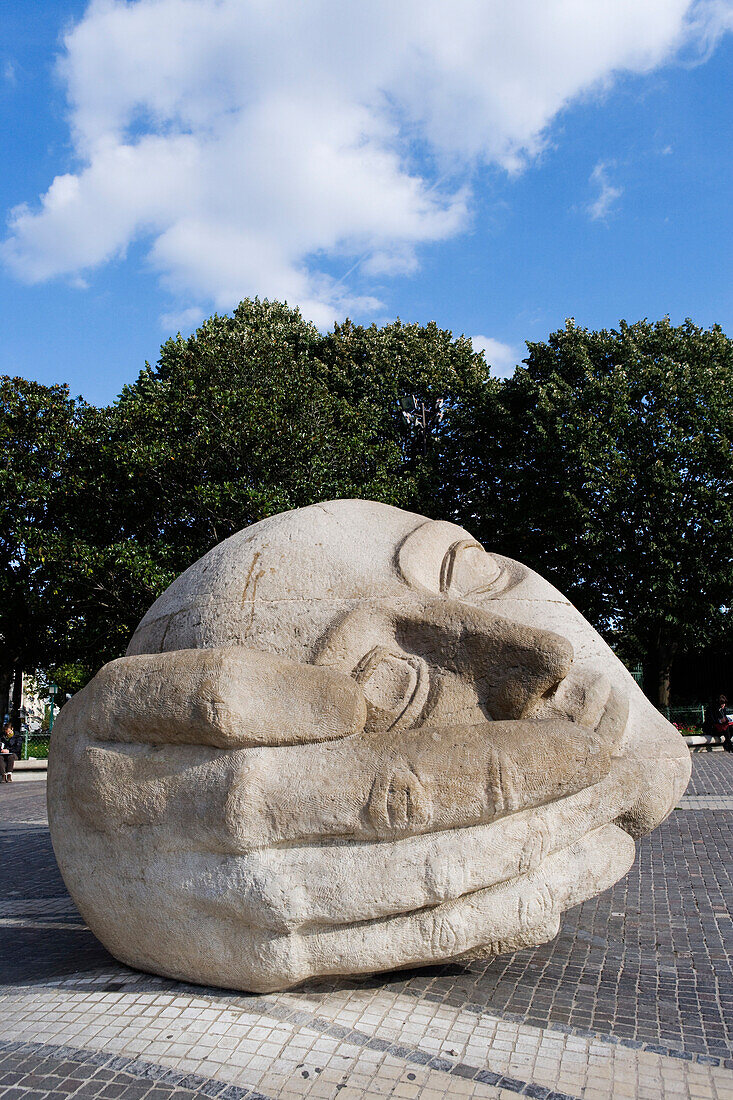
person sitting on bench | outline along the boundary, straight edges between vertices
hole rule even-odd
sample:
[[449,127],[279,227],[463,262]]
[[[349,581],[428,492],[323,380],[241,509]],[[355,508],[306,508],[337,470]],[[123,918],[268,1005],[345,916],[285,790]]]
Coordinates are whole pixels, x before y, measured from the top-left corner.
[[12,782],[12,772],[16,761],[20,755],[22,747],[22,738],[20,734],[16,734],[10,721],[5,723],[0,741],[0,781]]
[[726,751],[733,751],[733,721],[727,713],[727,697],[722,693],[707,709],[703,729],[708,734],[721,736],[723,740],[723,746]]

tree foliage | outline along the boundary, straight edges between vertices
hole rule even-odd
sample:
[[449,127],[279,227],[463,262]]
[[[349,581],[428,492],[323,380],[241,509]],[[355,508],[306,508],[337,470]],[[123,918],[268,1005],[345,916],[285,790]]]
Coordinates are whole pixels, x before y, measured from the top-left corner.
[[498,394],[486,395],[479,409],[468,412],[463,454],[457,463],[462,481],[460,514],[489,542],[551,577],[630,659],[653,655],[661,704],[668,703],[671,663],[678,649],[707,643],[728,627],[733,578],[733,343],[717,326],[705,331],[689,321],[675,328],[668,320],[620,324],[618,330],[588,331],[570,321],[544,343],[530,343],[528,357]]
[[155,367],[147,366],[110,409],[99,411],[96,426],[76,444],[77,467],[86,471],[84,493],[76,504],[85,534],[76,551],[85,555],[82,572],[87,589],[85,642],[102,660],[122,653],[135,624],[167,583],[212,546],[243,527],[277,512],[336,497],[361,497],[429,511],[436,505],[431,489],[442,474],[436,432],[421,433],[407,423],[397,400],[406,393],[433,405],[440,399],[453,405],[486,375],[486,366],[464,338],[457,340],[434,324],[361,328],[348,322],[324,337],[294,309],[277,302],[246,300],[229,316],[210,317],[191,337],[167,340]]
[[49,662],[67,657],[73,649],[74,622],[77,612],[68,580],[73,534],[69,524],[69,497],[74,476],[72,454],[85,410],[84,402],[70,398],[68,386],[46,386],[19,378],[0,377],[0,650],[0,712],[9,710],[9,693],[14,672],[35,669]]
[[131,632],[149,605],[177,574],[224,537],[273,513],[336,497],[368,497],[429,515],[455,519],[478,535],[486,545],[518,558],[552,579],[630,660],[653,654],[664,703],[675,651],[709,643],[729,628],[733,573],[733,344],[718,327],[621,322],[618,330],[588,331],[571,322],[542,343],[529,343],[527,358],[511,379],[498,384],[469,342],[431,324],[339,325],[325,336],[284,303],[243,301],[231,316],[212,316],[191,337],[167,340],[155,367],[147,366],[109,409],[96,409],[71,399],[67,389],[5,378],[0,385],[0,419],[4,456],[0,479],[0,553],[3,563],[0,609],[0,693],[13,668],[48,669],[71,691],[106,660],[123,653]]

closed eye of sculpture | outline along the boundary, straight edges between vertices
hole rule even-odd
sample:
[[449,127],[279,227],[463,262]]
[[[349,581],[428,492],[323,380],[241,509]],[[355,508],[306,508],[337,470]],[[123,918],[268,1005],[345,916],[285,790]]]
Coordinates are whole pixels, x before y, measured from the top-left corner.
[[56,726],[49,770],[49,816],[55,850],[67,885],[90,927],[115,956],[130,965],[174,977],[259,991],[284,988],[314,975],[358,973],[516,949],[554,936],[564,909],[604,889],[625,873],[633,858],[633,838],[656,826],[673,808],[689,777],[689,756],[677,733],[650,704],[594,630],[556,590],[521,564],[488,552],[462,529],[368,501],[334,501],[269,518],[219,545],[174,582],[144,617],[124,658],[110,664],[65,707]]
[[440,576],[440,592],[459,598],[472,598],[493,590],[501,577],[502,572],[499,564],[487,554],[479,543],[471,539],[463,539],[454,543],[446,554],[441,565]]

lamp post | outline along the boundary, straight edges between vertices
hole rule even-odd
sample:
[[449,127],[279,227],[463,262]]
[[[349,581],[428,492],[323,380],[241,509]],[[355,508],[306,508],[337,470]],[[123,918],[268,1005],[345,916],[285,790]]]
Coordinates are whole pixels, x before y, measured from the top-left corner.
[[423,400],[411,395],[403,395],[397,400],[407,423],[420,429],[422,434],[422,452],[424,457],[427,452],[427,442],[428,432],[444,418],[444,398],[437,398],[433,408]]
[[56,683],[51,683],[49,686],[50,706],[49,719],[49,734],[53,728],[54,712],[54,702],[58,689]]
[[29,731],[27,721],[27,709],[25,705],[22,705],[20,710],[21,730],[23,733],[23,742],[22,759],[27,761],[28,757]]

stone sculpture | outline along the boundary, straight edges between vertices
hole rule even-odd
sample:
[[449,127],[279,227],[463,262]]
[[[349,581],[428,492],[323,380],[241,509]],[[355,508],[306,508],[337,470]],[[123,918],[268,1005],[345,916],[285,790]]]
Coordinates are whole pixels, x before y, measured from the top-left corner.
[[601,638],[557,590],[521,564],[485,550],[463,529],[369,501],[338,500],[271,517],[224,541],[177,579],[142,619],[125,657],[109,664],[65,706],[55,726],[49,773],[49,817],[56,856],[67,886],[89,927],[120,961],[170,977],[255,991],[283,989],[314,975],[355,974],[508,952],[552,939],[565,909],[607,888],[625,874],[634,859],[634,841],[668,816],[688,782],[691,762],[683,740],[649,702]]

